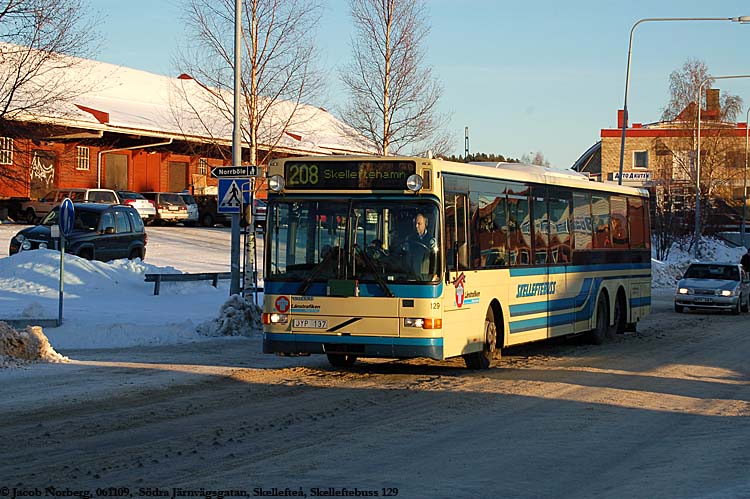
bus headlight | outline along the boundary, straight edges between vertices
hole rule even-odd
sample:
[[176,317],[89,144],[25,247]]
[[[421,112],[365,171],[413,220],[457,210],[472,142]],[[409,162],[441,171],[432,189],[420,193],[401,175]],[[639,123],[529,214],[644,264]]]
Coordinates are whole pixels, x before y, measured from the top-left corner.
[[282,191],[285,185],[284,178],[280,175],[272,175],[268,180],[268,188],[274,192],[278,193]]
[[406,186],[407,184],[407,189],[413,192],[417,192],[422,189],[423,185],[423,181],[422,177],[418,174],[411,174],[407,179]]
[[409,327],[427,329],[442,329],[442,319],[436,318],[404,318],[404,326]]
[[288,323],[288,315],[284,314],[274,313],[262,313],[262,323],[265,325],[284,324]]

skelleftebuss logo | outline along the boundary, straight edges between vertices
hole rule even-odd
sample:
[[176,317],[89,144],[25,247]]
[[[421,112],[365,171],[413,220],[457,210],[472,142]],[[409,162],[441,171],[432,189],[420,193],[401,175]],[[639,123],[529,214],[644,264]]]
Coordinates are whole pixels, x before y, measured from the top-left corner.
[[278,312],[284,314],[282,313],[286,313],[289,309],[290,305],[290,300],[285,296],[281,296],[276,299],[275,303],[275,307]]

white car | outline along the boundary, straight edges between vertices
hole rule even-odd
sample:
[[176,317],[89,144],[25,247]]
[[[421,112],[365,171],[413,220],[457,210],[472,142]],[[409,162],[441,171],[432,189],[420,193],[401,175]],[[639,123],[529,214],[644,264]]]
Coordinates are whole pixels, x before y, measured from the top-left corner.
[[179,194],[171,192],[144,192],[140,193],[146,198],[154,202],[157,211],[155,219],[155,224],[166,223],[173,223],[184,222],[188,220],[188,215],[187,206]]
[[675,295],[674,305],[676,313],[682,313],[685,308],[693,309],[714,309],[728,311],[737,314],[750,310],[750,280],[740,264],[719,262],[697,262],[690,265],[678,283]]
[[153,202],[152,202],[139,193],[130,191],[116,191],[121,200],[121,204],[129,205],[136,209],[143,221],[147,223],[153,221],[156,215],[156,208]]
[[62,202],[65,198],[69,198],[74,202],[106,203],[107,204],[120,204],[121,201],[115,191],[108,189],[69,188],[67,189],[54,189],[37,201],[28,201],[24,203],[21,208],[26,220],[30,224],[35,224]]
[[178,193],[187,206],[188,216],[187,220],[185,220],[185,225],[193,225],[197,223],[199,219],[199,208],[197,202],[193,196],[185,192]]

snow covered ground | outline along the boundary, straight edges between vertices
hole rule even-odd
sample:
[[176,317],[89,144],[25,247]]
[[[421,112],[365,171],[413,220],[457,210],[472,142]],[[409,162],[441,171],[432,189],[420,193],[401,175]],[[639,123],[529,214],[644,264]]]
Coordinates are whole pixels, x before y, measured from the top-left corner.
[[[172,272],[230,271],[230,230],[225,228],[149,227],[146,262],[121,260],[108,263],[88,261],[67,254],[65,262],[63,325],[56,328],[46,327],[44,331],[54,349],[115,348],[149,345],[163,345],[203,340],[228,333],[251,335],[258,323],[248,325],[245,319],[255,313],[238,301],[229,302],[229,281],[223,281],[214,289],[208,281],[184,283],[162,283],[160,295],[153,296],[153,284],[144,282],[144,273]],[[8,241],[23,226],[12,224],[0,225],[0,319],[54,319],[58,318],[59,276],[59,252],[44,250],[23,253],[8,257]],[[685,251],[675,246],[666,262],[653,260],[653,287],[667,290],[675,285],[675,277],[683,272],[692,257]],[[742,248],[731,248],[712,240],[704,242],[703,251],[711,260],[738,261],[743,252]],[[257,241],[262,252],[262,240]]]
[[[223,279],[215,289],[209,281],[178,283],[162,283],[159,296],[153,294],[154,284],[144,282],[144,273],[230,271],[230,230],[220,228],[159,227],[147,229],[149,237],[145,262],[122,260],[106,263],[86,260],[66,254],[62,327],[45,327],[44,332],[54,349],[109,348],[169,344],[202,340],[222,332],[216,318],[236,318],[247,310],[220,311],[225,304],[239,306],[237,301],[229,302],[229,281]],[[0,319],[57,319],[59,314],[59,252],[44,250],[25,252],[8,257],[9,239],[24,226],[5,224],[0,226]],[[238,320],[233,325],[236,334],[249,334],[249,327]],[[257,240],[262,251],[262,240]]]

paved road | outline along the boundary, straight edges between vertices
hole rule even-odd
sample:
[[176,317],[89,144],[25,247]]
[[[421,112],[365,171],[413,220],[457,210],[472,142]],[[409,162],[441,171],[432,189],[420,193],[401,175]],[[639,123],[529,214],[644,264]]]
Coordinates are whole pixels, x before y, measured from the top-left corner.
[[126,487],[132,496],[156,495],[156,489],[241,488],[250,496],[300,490],[310,497],[336,491],[394,493],[401,497],[566,497],[750,497],[750,369],[747,315],[674,314],[670,295],[661,292],[654,300],[654,312],[638,329],[597,348],[571,339],[507,350],[499,367],[485,372],[466,371],[462,362],[401,361],[364,361],[348,372],[333,371],[323,357],[283,358],[260,354],[260,339],[225,340],[169,347],[62,352],[77,360],[72,364],[43,366],[3,375],[0,429],[4,451],[0,467],[0,486],[55,487],[93,491],[102,487]]

